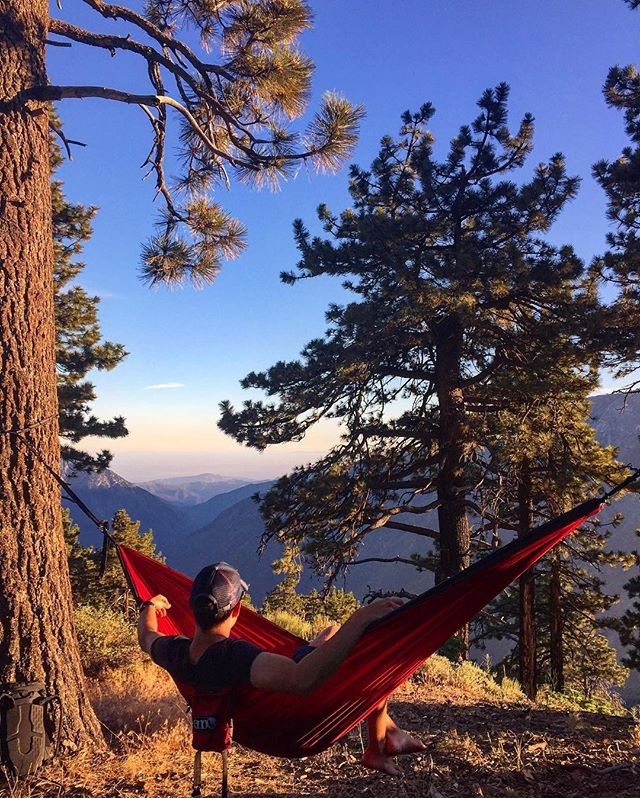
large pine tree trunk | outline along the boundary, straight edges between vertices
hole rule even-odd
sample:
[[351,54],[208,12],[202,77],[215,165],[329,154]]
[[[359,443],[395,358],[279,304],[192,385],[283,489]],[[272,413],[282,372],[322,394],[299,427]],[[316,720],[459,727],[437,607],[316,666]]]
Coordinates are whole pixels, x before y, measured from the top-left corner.
[[550,674],[552,689],[561,693],[565,689],[564,670],[563,621],[561,582],[560,577],[560,561],[556,553],[551,558],[550,590],[549,597],[550,632]]
[[[518,643],[519,665],[519,678],[523,691],[528,698],[535,699],[537,692],[536,663],[535,585],[535,569],[530,567],[519,579],[519,634]],[[518,537],[525,537],[531,532],[531,477],[528,463],[526,460],[522,465],[518,488],[519,520]]]
[[[469,565],[471,534],[465,503],[466,488],[465,481],[465,467],[469,442],[469,432],[464,409],[464,397],[460,385],[460,366],[462,355],[463,331],[457,320],[450,318],[443,321],[436,332],[436,388],[439,405],[439,446],[441,466],[438,482],[440,568],[435,578],[440,581],[458,573]],[[469,638],[468,624],[457,634],[462,658],[468,657]]]
[[48,20],[48,0],[0,0],[0,262],[0,468],[0,682],[41,680],[63,700],[63,739],[73,746],[101,738],[98,723],[83,693],[83,677],[74,633],[67,563],[61,524],[59,489],[38,458],[14,433],[23,429],[24,440],[38,451],[50,468],[59,469],[59,453],[55,366],[48,110],[44,103],[20,104],[18,94],[27,87],[46,84],[44,51]]

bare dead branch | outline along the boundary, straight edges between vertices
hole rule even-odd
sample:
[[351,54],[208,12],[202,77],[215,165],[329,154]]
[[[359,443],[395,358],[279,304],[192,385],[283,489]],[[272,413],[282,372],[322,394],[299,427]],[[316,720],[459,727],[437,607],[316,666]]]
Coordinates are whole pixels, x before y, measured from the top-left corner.
[[345,567],[350,567],[355,565],[359,565],[371,562],[390,563],[399,563],[413,565],[415,568],[419,563],[414,560],[406,558],[403,558],[398,555],[396,557],[390,558],[380,558],[374,557],[370,558],[366,558],[359,560],[347,562],[343,563]]
[[[176,64],[152,47],[136,41],[129,36],[120,36],[97,34],[59,20],[50,20],[50,30],[75,41],[108,50],[113,54],[118,50],[133,52],[142,57],[150,64],[155,63],[160,64],[173,74],[181,77],[196,93],[200,90],[191,73]],[[216,97],[207,95],[208,100],[217,105]]]
[[67,157],[71,162],[72,158],[71,145],[84,147],[88,146],[84,143],[76,140],[68,139],[65,135],[62,129],[50,123],[49,128],[60,138],[67,153]]
[[170,214],[178,220],[185,221],[184,217],[176,208],[171,194],[166,184],[164,170],[164,121],[155,117],[148,107],[141,104],[140,107],[149,119],[152,126],[154,138],[153,144],[150,151],[142,165],[142,169],[147,165],[151,166],[148,172],[155,171],[156,175],[156,190],[164,199]]
[[430,538],[436,540],[440,538],[440,533],[436,530],[406,523],[388,520],[384,525],[385,528],[401,531],[409,532],[416,535]]
[[393,597],[410,600],[414,599],[418,596],[414,593],[410,592],[403,588],[398,590],[385,591],[377,590],[373,590],[369,584],[367,587],[367,592],[363,598],[363,603],[367,603],[375,599],[380,598]]

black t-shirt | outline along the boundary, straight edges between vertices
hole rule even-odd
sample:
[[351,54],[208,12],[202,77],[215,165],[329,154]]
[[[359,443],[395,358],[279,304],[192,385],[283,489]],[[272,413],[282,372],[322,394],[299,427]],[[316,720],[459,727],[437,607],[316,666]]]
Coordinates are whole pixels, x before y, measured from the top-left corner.
[[189,648],[191,639],[181,636],[162,636],[154,640],[150,652],[153,661],[168,671],[176,680],[190,684],[201,690],[217,690],[250,683],[250,671],[254,660],[263,650],[247,641],[228,638],[212,644],[202,655],[196,664],[189,662]]

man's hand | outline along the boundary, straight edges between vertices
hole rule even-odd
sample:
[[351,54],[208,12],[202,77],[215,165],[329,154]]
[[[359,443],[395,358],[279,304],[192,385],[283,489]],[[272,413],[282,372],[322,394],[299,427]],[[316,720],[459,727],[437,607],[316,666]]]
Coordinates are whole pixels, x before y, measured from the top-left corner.
[[372,602],[361,607],[351,616],[366,625],[387,615],[402,606],[405,602],[401,599],[396,597],[387,597],[377,599]]
[[152,644],[157,637],[162,636],[158,631],[158,618],[166,617],[168,608],[172,607],[165,596],[159,594],[143,603],[138,622],[138,639],[140,647],[146,652],[149,653]]
[[171,607],[171,605],[167,598],[163,594],[158,594],[149,600],[149,606],[152,606],[156,610],[156,614],[160,617],[166,616],[167,612]]

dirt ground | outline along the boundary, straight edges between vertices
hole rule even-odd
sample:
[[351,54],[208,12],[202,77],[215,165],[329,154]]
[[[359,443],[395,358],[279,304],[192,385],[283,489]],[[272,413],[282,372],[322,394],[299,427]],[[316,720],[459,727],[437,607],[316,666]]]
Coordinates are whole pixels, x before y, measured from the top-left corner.
[[[364,769],[359,763],[365,742],[362,729],[355,729],[343,743],[316,757],[298,760],[277,760],[236,746],[229,752],[229,795],[238,798],[299,798],[303,796],[403,798],[580,798],[593,794],[599,798],[640,798],[640,723],[631,716],[619,717],[596,713],[563,711],[537,707],[523,700],[508,701],[470,696],[466,691],[445,686],[409,684],[397,693],[391,705],[391,713],[401,726],[420,737],[427,745],[425,752],[399,759],[402,777],[389,777]],[[144,795],[153,798],[188,798],[191,794],[192,753],[189,743],[189,731],[177,698],[167,695],[160,697],[149,696],[136,707],[129,701],[96,701],[98,712],[106,727],[114,729],[114,718],[137,717],[137,723],[118,729],[108,752],[85,751],[47,766],[29,779],[0,783],[0,794],[9,798],[119,798]],[[220,795],[221,758],[216,754],[203,755],[204,796]]]

